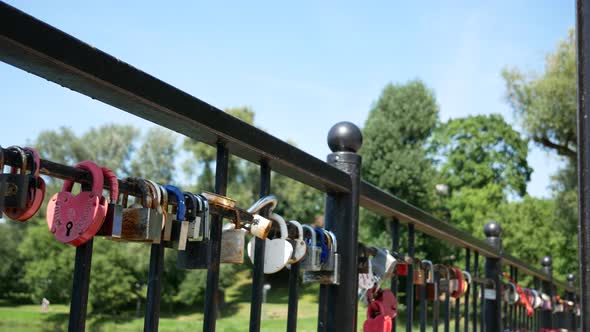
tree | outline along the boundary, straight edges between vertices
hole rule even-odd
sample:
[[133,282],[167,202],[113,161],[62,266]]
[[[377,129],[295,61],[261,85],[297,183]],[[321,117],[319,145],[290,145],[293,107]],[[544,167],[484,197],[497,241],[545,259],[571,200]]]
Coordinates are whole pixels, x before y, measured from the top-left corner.
[[461,190],[465,188],[478,189],[483,188],[491,184],[496,184],[503,190],[522,196],[526,193],[526,186],[529,181],[532,170],[528,165],[527,159],[528,151],[527,141],[521,138],[520,134],[504,121],[503,117],[497,113],[489,115],[479,115],[449,120],[438,128],[433,136],[431,147],[440,166],[440,173],[441,181],[449,187],[451,195],[456,190]]
[[384,89],[380,97],[371,110],[363,128],[364,142],[360,152],[363,158],[362,173],[364,179],[411,203],[424,208],[428,207],[432,190],[432,177],[434,173],[431,160],[428,159],[425,145],[437,123],[439,109],[433,93],[419,79],[402,84],[388,84]]
[[[362,158],[362,175],[365,180],[412,204],[424,209],[429,209],[433,200],[434,177],[435,171],[427,153],[426,144],[438,121],[439,108],[432,91],[420,80],[414,80],[403,84],[390,84],[386,85],[377,101],[373,106],[363,128],[363,145],[360,151]],[[391,247],[391,238],[388,229],[390,221],[361,208],[361,225],[359,229],[359,239],[367,244]],[[432,248],[432,241],[417,237],[417,255],[424,257],[424,252],[430,253],[428,257],[438,257],[443,251]]]
[[545,72],[540,75],[526,75],[516,68],[504,69],[502,73],[506,84],[506,99],[520,119],[521,124],[532,140],[543,147],[569,159],[571,163],[576,163],[576,109],[577,105],[576,90],[575,32],[571,29],[566,40],[560,41],[555,52],[548,54],[546,58]]
[[177,137],[171,131],[157,127],[149,129],[143,138],[143,143],[132,160],[131,167],[133,176],[148,178],[159,183],[166,184],[170,184],[174,181],[176,170],[175,162],[176,154]]

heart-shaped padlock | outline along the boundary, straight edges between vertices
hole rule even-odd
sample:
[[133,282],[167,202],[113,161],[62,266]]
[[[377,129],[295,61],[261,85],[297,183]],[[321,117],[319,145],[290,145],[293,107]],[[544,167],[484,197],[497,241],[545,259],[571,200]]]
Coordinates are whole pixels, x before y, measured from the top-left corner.
[[303,229],[301,225],[298,221],[292,220],[287,223],[295,226],[297,233],[297,237],[289,239],[293,247],[293,252],[291,257],[288,262],[289,264],[293,264],[298,262],[305,257],[307,246],[304,240],[303,235]]
[[47,211],[47,221],[48,227],[58,241],[76,246],[78,246],[90,240],[97,232],[101,226],[106,215],[108,202],[102,195],[103,184],[104,182],[102,169],[91,161],[84,161],[74,167],[89,171],[92,177],[92,187],[91,191],[82,191],[78,194],[74,196],[71,192],[74,182],[68,180],[64,181],[61,192],[54,195],[48,204]]
[[[287,234],[288,232],[285,220],[279,214],[272,213],[269,219],[278,224],[280,228],[280,237],[276,239],[265,239],[264,272],[266,274],[271,274],[280,271],[287,264],[293,253],[293,247],[287,240]],[[255,254],[254,249],[254,244],[255,238],[253,237],[249,242],[247,246],[248,254],[253,263]]]
[[8,217],[14,220],[23,222],[28,220],[36,214],[42,205],[45,195],[46,189],[46,185],[43,179],[39,175],[40,167],[40,158],[38,152],[32,148],[26,147],[22,149],[32,155],[32,157],[34,166],[32,178],[29,182],[29,189],[26,207],[22,209],[16,208],[7,208],[4,212]]
[[363,324],[363,332],[390,332],[392,328],[392,318],[389,316],[384,314],[385,309],[383,303],[379,301],[373,301],[369,303],[367,311],[367,318]]

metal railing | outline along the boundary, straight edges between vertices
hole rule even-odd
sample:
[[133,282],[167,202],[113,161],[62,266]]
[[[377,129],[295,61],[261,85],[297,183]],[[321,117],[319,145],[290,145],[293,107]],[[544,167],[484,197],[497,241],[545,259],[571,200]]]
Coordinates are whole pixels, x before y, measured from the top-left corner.
[[[534,319],[524,317],[521,309],[502,305],[500,279],[503,264],[510,267],[510,275],[518,282],[519,272],[533,277],[541,289],[550,296],[559,288],[574,300],[576,292],[572,279],[565,283],[552,278],[550,258],[545,260],[540,270],[502,251],[500,234],[493,229],[486,230],[487,240],[481,240],[386,192],[360,179],[360,159],[355,152],[358,138],[350,132],[329,137],[334,152],[328,156],[328,162],[322,161],[281,140],[222,111],[136,68],[0,1],[0,60],[26,71],[217,148],[215,193],[225,195],[228,178],[228,159],[231,154],[260,165],[260,196],[269,195],[271,170],[284,175],[326,193],[325,227],[333,231],[338,239],[341,258],[339,285],[320,285],[319,297],[318,331],[354,331],[357,325],[357,255],[358,210],[360,206],[392,219],[393,251],[400,252],[400,223],[408,226],[407,256],[413,257],[415,232],[420,232],[465,249],[465,270],[472,272],[474,283],[462,301],[444,298],[444,327],[447,332],[453,320],[458,332],[463,318],[463,330],[501,331],[503,326],[537,328],[565,327],[575,330],[576,317],[560,318],[549,311],[536,314]],[[69,327],[70,331],[84,331],[92,246],[91,241],[77,248]],[[221,220],[213,220],[211,227],[211,248],[205,300],[203,331],[215,331],[219,276],[219,258],[221,234]],[[257,254],[253,268],[250,331],[260,331],[263,282],[263,254]],[[429,313],[426,301],[421,298],[419,310],[415,311],[413,278],[405,278],[406,331],[412,331],[413,316],[419,313],[422,331]],[[290,272],[287,331],[296,331],[299,269],[296,263]],[[86,172],[43,160],[42,173],[88,183],[89,177]],[[148,299],[148,311],[145,331],[157,331],[159,300],[158,296]],[[257,253],[264,252],[264,242],[257,239],[254,246]],[[400,280],[392,278],[392,290],[398,291]],[[495,300],[491,297],[489,282],[495,285]],[[407,272],[412,275],[412,264]],[[455,316],[451,316],[454,306]]]

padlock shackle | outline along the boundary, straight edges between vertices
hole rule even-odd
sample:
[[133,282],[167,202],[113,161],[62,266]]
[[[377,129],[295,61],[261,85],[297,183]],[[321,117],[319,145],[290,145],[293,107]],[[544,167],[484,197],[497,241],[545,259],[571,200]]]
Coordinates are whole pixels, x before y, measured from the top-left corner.
[[466,280],[467,278],[467,283],[471,285],[472,281],[472,277],[470,273],[467,271],[462,271],[462,272],[464,276]]
[[519,297],[516,286],[513,282],[509,282],[505,284],[511,291],[506,290],[504,296],[504,300],[510,305],[516,304],[518,301]]
[[262,197],[254,203],[251,207],[247,209],[247,212],[251,214],[259,214],[260,211],[266,207],[270,205],[269,210],[269,214],[267,215],[271,215],[273,210],[275,209],[278,203],[278,198],[274,195],[269,195]]
[[289,223],[295,225],[298,233],[298,237],[294,240],[303,241],[303,230],[302,226],[298,221],[294,220],[290,220]]
[[203,217],[205,234],[204,233],[204,238],[209,238],[208,228],[210,215],[209,214],[209,203],[206,197],[200,194],[194,194],[201,206],[199,211],[198,212],[198,213],[202,213]]
[[110,185],[110,202],[115,204],[118,200],[119,194],[119,185],[117,177],[115,173],[109,169],[104,167],[101,168],[103,175],[103,179],[105,176],[108,180]]
[[288,231],[286,223],[283,217],[275,213],[271,213],[269,219],[278,224],[280,229],[280,239],[286,240],[287,239]]
[[40,157],[37,151],[34,149],[30,147],[25,147],[22,149],[26,152],[27,152],[31,153],[34,165],[33,174],[35,178],[38,178],[39,177],[40,169]]
[[169,185],[165,185],[164,187],[168,194],[173,196],[176,197],[177,207],[176,219],[180,221],[186,220],[185,219],[186,209],[186,205],[185,205],[183,193],[180,189],[175,186]]
[[310,238],[310,245],[313,247],[317,247],[317,241],[316,234],[314,228],[306,224],[304,224],[303,226],[302,224],[302,229],[307,229],[311,235]]
[[428,276],[426,280],[426,282],[431,284],[434,283],[434,266],[431,260],[422,260],[421,262],[422,268],[426,271],[428,271]]
[[[142,197],[134,196],[141,199],[142,206],[146,208],[151,208],[152,204],[152,197],[151,192],[146,182],[140,178],[132,177],[127,177],[122,181],[138,187]],[[128,193],[125,193],[123,197],[123,201],[122,203],[125,208],[127,204]]]
[[[8,149],[16,151],[20,156],[21,158],[21,162],[20,175],[24,175],[26,174],[27,164],[27,160],[28,158],[26,153],[21,147],[17,146],[12,146],[8,147]],[[11,173],[16,174],[15,169],[13,166],[11,169]]]
[[338,252],[337,247],[337,239],[334,233],[328,230],[326,230],[327,234],[331,237],[332,241],[332,247],[334,252]]
[[145,183],[152,197],[153,198],[149,207],[150,208],[155,209],[159,212],[162,212],[163,210],[161,205],[162,193],[161,189],[159,185],[153,181],[145,179],[141,179],[140,181]]
[[[87,170],[91,174],[92,180],[92,187],[91,192],[100,197],[102,196],[102,192],[104,183],[104,178],[102,168],[97,165],[93,162],[88,160],[77,164],[73,167]],[[75,181],[65,180],[62,186],[62,192],[71,192]]]
[[197,211],[200,210],[200,202],[195,195],[189,192],[183,192],[184,199],[186,210],[186,220],[190,222],[192,222],[196,220],[197,215]]

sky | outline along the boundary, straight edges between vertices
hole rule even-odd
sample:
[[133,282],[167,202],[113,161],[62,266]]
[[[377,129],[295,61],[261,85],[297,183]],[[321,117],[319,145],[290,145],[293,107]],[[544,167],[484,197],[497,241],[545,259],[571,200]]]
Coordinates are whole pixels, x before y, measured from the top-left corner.
[[[476,114],[501,113],[511,124],[518,125],[504,99],[505,89],[500,73],[505,66],[516,66],[529,73],[543,70],[545,54],[553,49],[575,23],[575,1],[390,1],[215,1],[171,2],[139,1],[6,1],[16,7],[219,108],[250,106],[256,111],[255,125],[284,140],[292,140],[303,150],[323,160],[329,152],[325,135],[334,123],[344,120],[363,126],[371,106],[388,82],[400,83],[420,78],[434,91],[440,107],[441,121]],[[0,115],[22,120],[1,128],[0,142],[3,146],[22,145],[36,137],[40,131],[69,126],[79,133],[105,123],[130,123],[146,130],[154,124],[0,62]],[[532,145],[528,163],[535,169],[527,190],[532,196],[548,197],[550,177],[561,164],[560,160]]]

